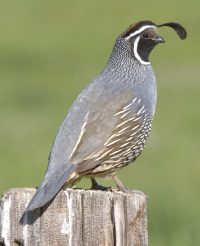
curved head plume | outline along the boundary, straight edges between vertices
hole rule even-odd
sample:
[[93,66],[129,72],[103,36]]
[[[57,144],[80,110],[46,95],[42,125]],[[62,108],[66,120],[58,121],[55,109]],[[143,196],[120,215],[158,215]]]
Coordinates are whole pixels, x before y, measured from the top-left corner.
[[120,36],[125,40],[126,40],[129,45],[131,48],[132,55],[134,56],[136,60],[138,60],[141,64],[146,65],[150,64],[149,59],[149,55],[155,46],[160,43],[164,43],[165,41],[158,33],[157,28],[158,28],[166,26],[173,28],[181,39],[185,39],[187,35],[185,28],[178,23],[172,22],[165,23],[160,25],[157,25],[151,21],[147,20],[145,21],[141,21],[128,27]]
[[171,22],[167,22],[169,23],[160,24],[162,25],[157,25],[157,27],[162,27],[166,26],[170,27],[174,29],[178,35],[182,40],[186,38],[187,37],[187,33],[185,28],[181,25],[179,23]]

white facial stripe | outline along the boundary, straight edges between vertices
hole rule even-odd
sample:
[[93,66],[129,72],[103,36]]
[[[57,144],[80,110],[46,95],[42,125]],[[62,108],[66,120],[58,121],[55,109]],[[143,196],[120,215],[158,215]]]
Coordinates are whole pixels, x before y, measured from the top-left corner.
[[155,28],[155,29],[157,28],[153,25],[147,25],[143,26],[138,30],[133,33],[132,33],[128,36],[125,38],[127,40],[132,37],[137,35],[138,34],[142,32],[146,29],[151,28]]
[[140,36],[139,36],[135,39],[134,46],[134,53],[135,57],[141,64],[146,65],[150,64],[150,62],[146,62],[142,60],[138,53],[137,48],[138,50],[138,45],[140,38]]

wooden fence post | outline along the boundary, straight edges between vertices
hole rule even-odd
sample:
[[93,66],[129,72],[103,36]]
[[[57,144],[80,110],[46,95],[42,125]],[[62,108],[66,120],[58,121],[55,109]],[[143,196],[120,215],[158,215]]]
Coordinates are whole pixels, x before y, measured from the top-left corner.
[[45,246],[52,245],[50,246],[58,245],[62,246],[66,245],[73,246],[85,245],[92,246],[99,246],[103,245],[108,246],[112,245],[119,246],[144,246],[148,245],[146,205],[146,198],[145,194],[136,192],[129,193],[86,190],[72,190],[74,189],[61,190],[53,201],[48,207],[35,210],[27,219],[28,224],[23,226],[19,224],[20,217],[35,191],[33,188],[14,188],[5,193],[2,197],[0,207],[0,245],[5,246],[15,245],[26,246],[34,246],[38,245]]

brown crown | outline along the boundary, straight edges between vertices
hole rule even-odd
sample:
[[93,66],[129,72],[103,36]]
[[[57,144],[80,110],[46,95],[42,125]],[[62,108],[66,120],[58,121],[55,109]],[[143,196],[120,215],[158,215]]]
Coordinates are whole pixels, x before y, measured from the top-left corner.
[[145,21],[141,21],[133,24],[128,27],[128,28],[120,35],[124,38],[128,36],[132,33],[136,31],[142,27],[143,26],[147,25],[151,25],[156,26],[156,24],[151,21],[147,20]]

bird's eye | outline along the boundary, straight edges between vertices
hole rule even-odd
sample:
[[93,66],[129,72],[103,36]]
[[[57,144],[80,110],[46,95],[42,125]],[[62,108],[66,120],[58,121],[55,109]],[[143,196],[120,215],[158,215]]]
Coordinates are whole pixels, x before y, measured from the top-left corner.
[[150,37],[149,36],[148,33],[144,33],[143,32],[142,37],[146,39]]

